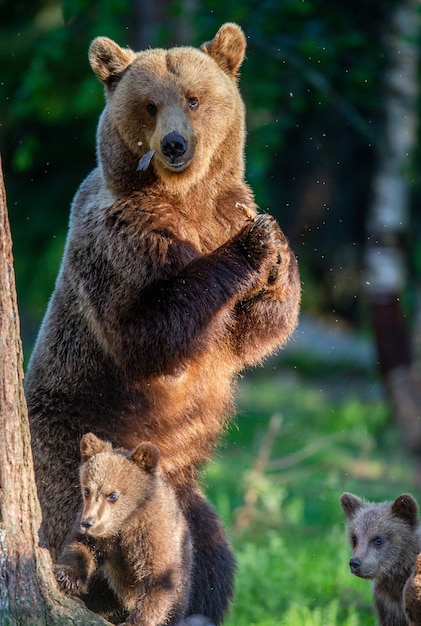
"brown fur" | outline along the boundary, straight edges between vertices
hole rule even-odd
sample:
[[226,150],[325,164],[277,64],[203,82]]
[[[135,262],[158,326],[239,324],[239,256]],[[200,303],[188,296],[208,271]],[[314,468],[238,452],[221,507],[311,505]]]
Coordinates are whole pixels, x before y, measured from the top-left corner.
[[178,505],[174,491],[163,475],[158,464],[159,448],[148,442],[141,443],[130,453],[120,450],[113,450],[111,445],[89,433],[80,440],[81,456],[80,481],[84,503],[78,530],[63,552],[54,570],[60,587],[67,593],[86,594],[92,575],[100,569],[111,588],[119,599],[122,607],[127,613],[127,624],[151,626],[176,624],[185,615],[190,587],[192,547],[187,523]]
[[417,557],[414,569],[410,577],[404,586],[403,595],[404,606],[408,620],[409,626],[421,626],[421,553]]
[[351,572],[356,575],[373,581],[373,597],[380,624],[384,626],[404,626],[408,624],[402,600],[403,588],[414,566],[417,555],[421,547],[421,540],[419,524],[418,505],[412,496],[408,494],[401,495],[392,502],[370,503],[350,493],[344,493],[341,497],[341,505],[348,519],[348,529],[350,542],[353,550],[350,566]]
[[[101,36],[93,41],[88,55],[93,69],[104,84],[107,102],[98,127],[98,166],[82,184],[73,202],[68,238],[60,273],[28,367],[26,386],[38,490],[44,517],[44,528],[53,556],[59,553],[77,512],[78,490],[73,477],[78,461],[74,451],[83,432],[93,431],[116,446],[132,449],[142,440],[150,440],[160,448],[162,469],[172,481],[190,524],[197,552],[191,612],[208,615],[218,624],[231,596],[233,559],[220,523],[200,492],[197,482],[198,468],[209,459],[233,407],[232,397],[236,376],[247,366],[260,362],[285,342],[295,327],[299,310],[300,282],[296,260],[280,227],[270,215],[258,215],[251,191],[244,180],[245,113],[236,78],[245,54],[245,38],[238,25],[226,24],[199,50],[188,47],[134,53]],[[169,152],[174,134],[185,143],[185,153]]]

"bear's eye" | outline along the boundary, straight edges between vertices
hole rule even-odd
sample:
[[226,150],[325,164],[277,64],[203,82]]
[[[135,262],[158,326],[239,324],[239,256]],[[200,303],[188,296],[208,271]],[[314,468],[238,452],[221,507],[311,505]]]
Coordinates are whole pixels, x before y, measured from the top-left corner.
[[381,536],[375,536],[372,540],[373,544],[376,545],[382,545],[384,541],[384,538]]
[[199,106],[199,99],[196,97],[191,97],[187,100],[189,108],[192,110],[196,110]]
[[115,492],[111,492],[111,493],[106,496],[108,497],[106,497],[109,502],[115,502],[118,498],[118,494]]
[[357,543],[357,539],[356,535],[353,535],[351,538],[351,543],[353,547],[355,547]]
[[155,104],[151,103],[149,103],[146,108],[149,114],[153,117],[155,116],[157,112],[157,108]]
[[89,488],[85,487],[83,491],[83,494],[85,498],[88,498],[90,494],[90,492]]

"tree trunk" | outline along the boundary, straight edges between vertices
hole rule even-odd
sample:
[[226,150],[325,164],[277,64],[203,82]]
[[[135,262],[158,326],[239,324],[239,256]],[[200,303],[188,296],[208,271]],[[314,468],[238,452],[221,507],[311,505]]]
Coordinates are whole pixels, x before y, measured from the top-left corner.
[[389,59],[384,81],[385,111],[383,130],[378,157],[377,173],[374,179],[372,201],[368,218],[365,258],[365,284],[377,347],[379,367],[397,420],[402,429],[407,446],[416,450],[421,451],[421,397],[413,366],[413,354],[410,328],[402,306],[402,298],[407,281],[407,246],[410,232],[408,171],[412,152],[416,140],[418,81],[417,67],[418,62],[415,38],[418,34],[418,0],[402,0],[396,3],[389,21],[389,32],[385,41]]
[[8,220],[5,190],[0,160],[0,434],[0,624],[10,626],[50,626],[71,624],[95,626],[108,623],[86,609],[82,603],[67,597],[58,591],[54,580],[49,552],[44,546],[41,524],[41,513],[35,486],[26,403],[23,390],[23,376],[22,353],[13,264],[11,234]]

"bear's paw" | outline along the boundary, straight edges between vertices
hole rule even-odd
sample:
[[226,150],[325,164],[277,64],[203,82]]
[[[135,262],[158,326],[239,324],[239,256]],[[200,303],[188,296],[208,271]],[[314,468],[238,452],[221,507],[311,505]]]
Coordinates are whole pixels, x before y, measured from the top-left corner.
[[60,590],[69,595],[79,595],[87,592],[87,577],[79,576],[71,567],[64,565],[54,565],[54,574]]

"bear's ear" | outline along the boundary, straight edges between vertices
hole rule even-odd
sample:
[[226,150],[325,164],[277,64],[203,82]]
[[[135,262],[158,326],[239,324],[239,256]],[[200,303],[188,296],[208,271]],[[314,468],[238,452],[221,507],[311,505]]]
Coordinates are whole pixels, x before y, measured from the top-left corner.
[[142,442],[135,448],[128,458],[141,468],[148,472],[152,472],[156,467],[158,463],[160,454],[159,448],[150,442]]
[[237,24],[231,23],[225,23],[218,31],[213,40],[203,43],[200,48],[204,52],[213,58],[225,73],[234,77],[238,77],[238,71],[245,57],[246,43],[246,39],[242,30]]
[[80,449],[81,459],[82,463],[86,463],[91,457],[101,452],[112,451],[112,447],[111,444],[102,440],[97,437],[92,433],[86,433],[81,439],[80,445]]
[[94,72],[101,81],[107,85],[119,79],[122,74],[133,61],[136,57],[135,53],[130,48],[123,49],[112,40],[106,37],[97,37],[92,42],[89,49],[89,58],[90,64]]
[[353,494],[349,493],[343,493],[340,498],[341,505],[343,510],[347,517],[351,517],[356,511],[364,505],[364,500]]
[[391,506],[392,512],[398,518],[402,519],[406,522],[412,527],[416,528],[418,525],[418,520],[419,516],[418,507],[417,503],[413,496],[409,494],[402,494],[393,502]]

